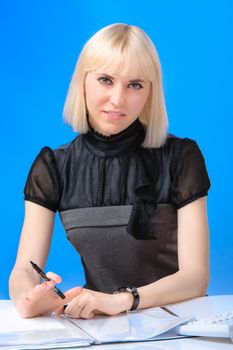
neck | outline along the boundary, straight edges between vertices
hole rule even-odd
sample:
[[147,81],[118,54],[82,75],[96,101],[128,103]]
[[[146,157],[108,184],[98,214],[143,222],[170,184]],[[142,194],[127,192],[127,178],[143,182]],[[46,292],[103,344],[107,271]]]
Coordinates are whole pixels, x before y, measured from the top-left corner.
[[97,131],[90,125],[90,129],[88,133],[83,135],[85,139],[90,150],[94,153],[98,155],[116,155],[125,152],[133,151],[135,148],[140,147],[143,141],[145,136],[145,132],[144,128],[137,118],[130,126],[116,134],[108,135],[104,135]]

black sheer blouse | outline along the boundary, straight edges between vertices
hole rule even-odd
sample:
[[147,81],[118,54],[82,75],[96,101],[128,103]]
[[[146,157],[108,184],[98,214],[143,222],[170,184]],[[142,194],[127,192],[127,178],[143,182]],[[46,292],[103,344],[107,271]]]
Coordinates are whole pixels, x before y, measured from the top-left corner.
[[182,139],[169,135],[164,146],[158,149],[146,149],[139,146],[143,140],[143,127],[137,122],[116,136],[105,137],[93,131],[86,134],[77,136],[73,141],[52,151],[49,147],[44,147],[40,152],[31,167],[24,191],[25,199],[41,205],[55,212],[67,210],[75,208],[133,204],[135,196],[135,188],[146,179],[151,185],[152,194],[157,203],[170,203],[179,208],[206,194],[210,186],[204,159],[195,141],[187,138]]
[[[111,291],[121,285],[132,284],[139,286],[157,279],[174,272],[178,269],[176,240],[177,230],[177,210],[200,197],[207,195],[210,185],[204,159],[195,141],[187,138],[182,139],[168,134],[165,145],[157,149],[150,149],[141,147],[145,135],[144,128],[137,119],[133,124],[119,134],[108,137],[99,134],[92,130],[87,133],[77,136],[73,141],[54,150],[45,146],[40,152],[31,167],[24,190],[25,200],[31,201],[59,213],[69,239],[81,255],[86,275],[88,288],[105,291]],[[119,259],[121,259],[123,270],[127,259],[127,254],[132,254],[132,264],[126,272],[119,273]],[[148,255],[148,249],[151,250],[152,260],[143,263],[144,255]],[[118,241],[120,237],[124,237],[118,248],[112,246]],[[144,274],[145,278],[138,278],[137,268]],[[101,236],[105,226],[109,228],[114,227]],[[90,247],[96,239],[100,240],[94,243],[95,247],[93,251]],[[87,231],[87,227],[93,227],[92,232]],[[170,223],[174,221],[174,226],[169,228]],[[166,235],[172,231],[172,238]],[[116,236],[110,238],[113,231]],[[161,236],[163,244],[159,244]],[[148,268],[142,268],[144,263]],[[154,246],[149,248],[152,241]]]

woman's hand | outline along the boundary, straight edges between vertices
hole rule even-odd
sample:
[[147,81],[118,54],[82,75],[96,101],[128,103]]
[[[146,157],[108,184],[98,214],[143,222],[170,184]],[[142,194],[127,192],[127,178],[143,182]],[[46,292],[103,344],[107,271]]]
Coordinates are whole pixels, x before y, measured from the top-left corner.
[[45,315],[51,312],[55,311],[65,304],[66,304],[81,293],[83,288],[79,287],[73,288],[65,293],[66,298],[62,299],[57,295],[53,289],[56,283],[60,283],[62,279],[56,274],[49,271],[46,275],[50,280],[37,285],[29,292],[25,294],[21,295],[21,297],[15,301],[16,307],[21,317],[27,318]]
[[57,309],[58,313],[62,313],[64,310],[64,314],[73,318],[80,318],[89,319],[96,315],[104,314],[107,315],[116,315],[122,312],[130,309],[133,303],[133,297],[131,293],[127,293],[109,294],[98,292],[86,289],[84,289],[70,301],[65,309],[61,308]]

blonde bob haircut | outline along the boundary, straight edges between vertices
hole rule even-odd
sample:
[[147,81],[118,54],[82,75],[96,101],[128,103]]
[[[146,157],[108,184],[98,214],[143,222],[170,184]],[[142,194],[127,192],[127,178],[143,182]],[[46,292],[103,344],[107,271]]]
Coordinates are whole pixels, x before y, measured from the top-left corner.
[[92,36],[87,42],[83,48],[76,64],[73,76],[71,80],[63,111],[64,120],[73,127],[73,130],[82,133],[87,133],[89,129],[87,117],[88,113],[86,106],[84,86],[85,78],[88,72],[101,68],[107,71],[109,75],[118,72],[125,72],[133,70],[138,78],[150,81],[150,93],[145,105],[141,113],[138,117],[141,123],[145,126],[146,134],[142,147],[157,148],[164,144],[167,136],[168,121],[162,84],[162,78],[161,67],[159,57],[155,47],[151,40],[143,30],[138,27],[119,23],[104,27]]

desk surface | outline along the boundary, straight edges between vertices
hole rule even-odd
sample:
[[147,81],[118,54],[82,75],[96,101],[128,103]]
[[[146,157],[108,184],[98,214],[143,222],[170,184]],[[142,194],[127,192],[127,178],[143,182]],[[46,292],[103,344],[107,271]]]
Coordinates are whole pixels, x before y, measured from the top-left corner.
[[[156,350],[202,350],[214,349],[219,350],[225,350],[229,349],[233,350],[233,344],[230,338],[218,338],[196,337],[192,337],[188,338],[182,338],[171,340],[150,341],[146,342],[128,343],[120,343],[101,345],[95,345],[88,347],[83,347],[82,349],[110,350],[134,350],[138,349],[143,350],[151,349]],[[7,304],[12,301],[0,300],[0,317],[1,315],[1,309]],[[226,295],[226,301],[229,301]],[[79,347],[75,349],[80,349]],[[73,350],[76,348],[72,348]],[[224,296],[221,297],[224,298]],[[62,348],[59,349],[62,350]]]
[[233,345],[230,339],[225,339],[227,338],[222,339],[218,338],[214,339],[208,338],[185,338],[181,339],[167,340],[154,341],[139,343],[133,343],[131,344],[127,343],[119,344],[115,344],[97,345],[91,346],[91,349],[102,350],[140,350],[146,350],[150,349],[157,350],[213,350],[227,350],[233,349]]
[[233,344],[230,339],[222,338],[200,338],[197,337],[193,338],[187,338],[170,340],[162,341],[154,341],[139,343],[129,343],[101,345],[90,346],[91,349],[102,350],[146,350],[150,349],[157,350],[210,350],[208,349],[215,350],[233,350]]

